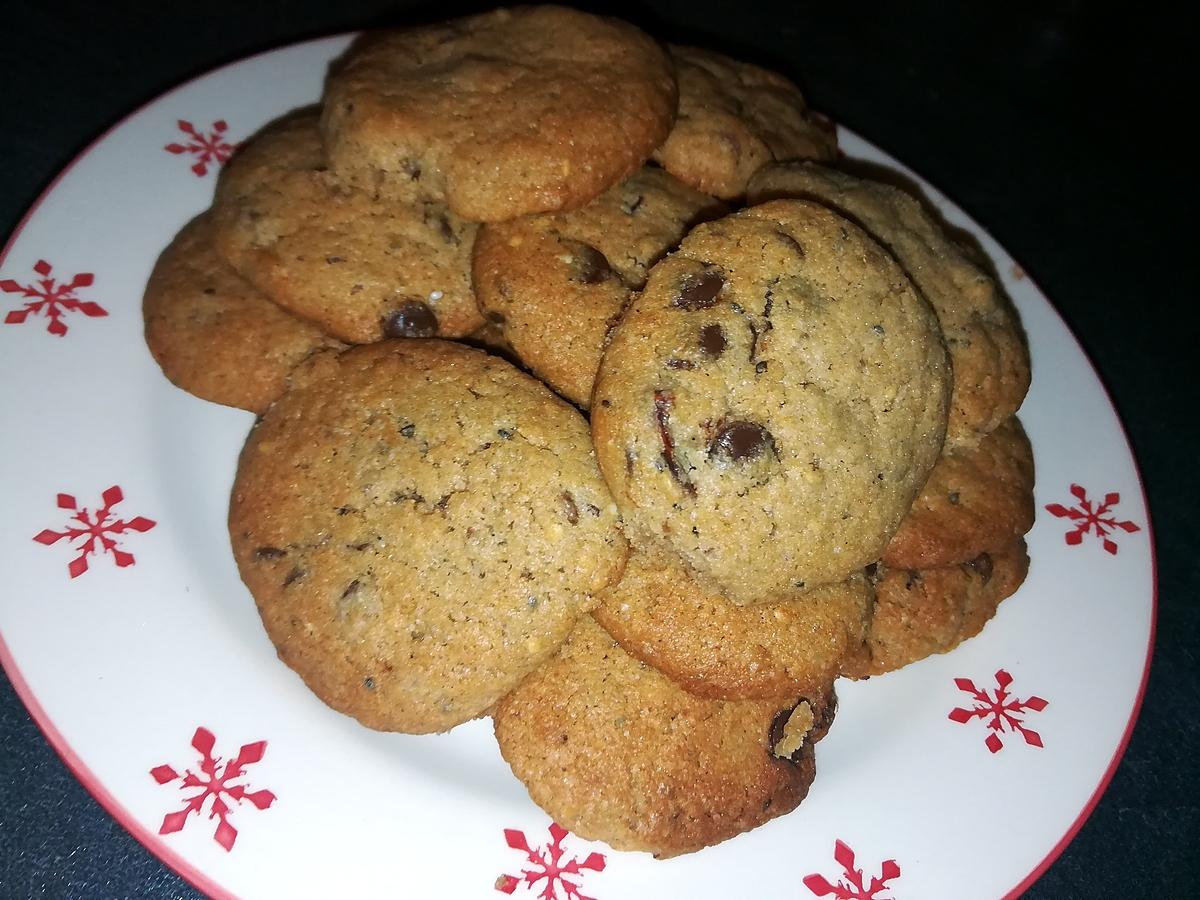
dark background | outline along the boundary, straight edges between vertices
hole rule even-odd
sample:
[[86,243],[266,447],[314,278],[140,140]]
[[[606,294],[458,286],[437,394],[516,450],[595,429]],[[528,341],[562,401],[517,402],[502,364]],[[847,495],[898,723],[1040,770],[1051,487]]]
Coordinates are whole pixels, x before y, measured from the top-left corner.
[[[1194,761],[1200,694],[1196,656],[1198,567],[1187,547],[1196,537],[1195,316],[1197,191],[1184,163],[1196,154],[1185,135],[1195,117],[1196,93],[1186,87],[1196,49],[1185,45],[1185,26],[1151,5],[1123,6],[1119,18],[1083,2],[997,4],[916,2],[888,5],[663,0],[608,6],[664,38],[697,42],[780,69],[801,81],[813,106],[860,133],[921,173],[983,223],[1035,278],[1060,309],[1098,366],[1128,427],[1150,495],[1159,561],[1159,606],[1156,651],[1142,715],[1109,790],[1074,842],[1026,894],[1027,898],[1190,897],[1200,892],[1200,829]],[[200,0],[186,8],[28,3],[6,10],[0,40],[0,235],[7,235],[50,179],[90,140],[124,114],[178,82],[245,54],[307,37],[377,24],[440,18],[469,8],[460,4],[401,4],[360,0],[259,4]],[[192,897],[196,894],[127,835],[70,776],[0,675],[0,897]],[[865,813],[902,817],[905,811],[883,808]],[[970,897],[969,865],[963,874],[964,898]]]

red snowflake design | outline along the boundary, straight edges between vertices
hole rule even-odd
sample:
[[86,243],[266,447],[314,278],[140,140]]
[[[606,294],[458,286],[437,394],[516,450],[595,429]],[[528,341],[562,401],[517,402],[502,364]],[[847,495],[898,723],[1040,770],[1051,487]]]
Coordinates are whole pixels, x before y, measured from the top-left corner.
[[185,143],[170,143],[163,148],[168,152],[177,155],[190,154],[197,157],[190,170],[198,177],[206,176],[210,165],[214,164],[218,167],[230,158],[236,146],[228,143],[224,137],[229,125],[223,120],[216,120],[207,134],[196,129],[190,121],[179,119],[176,126],[189,138]]
[[1013,679],[1009,673],[1002,669],[995,673],[997,688],[991,693],[977,688],[971,679],[957,677],[954,682],[960,690],[972,695],[976,702],[971,709],[957,707],[950,712],[948,718],[963,725],[975,718],[987,721],[987,728],[991,731],[984,743],[992,754],[998,752],[1004,745],[999,735],[1007,729],[1021,734],[1027,744],[1041,749],[1044,745],[1039,734],[1023,725],[1021,720],[1026,712],[1040,712],[1046,708],[1049,702],[1034,695],[1023,701],[1011,697],[1007,690]]
[[216,737],[209,730],[198,726],[190,743],[201,755],[198,774],[187,768],[181,776],[171,765],[160,765],[150,770],[151,776],[162,786],[178,779],[180,791],[199,788],[199,792],[186,798],[183,809],[165,815],[159,830],[160,836],[181,831],[192,814],[201,812],[204,803],[211,798],[208,817],[219,820],[213,839],[228,852],[233,848],[238,832],[228,819],[233,810],[226,798],[236,804],[246,801],[261,811],[269,808],[277,797],[269,790],[249,791],[245,785],[230,783],[244,776],[245,768],[260,761],[264,755],[267,744],[265,740],[243,745],[234,759],[227,761],[218,773],[222,757],[212,755]]
[[[580,884],[566,876],[585,877],[585,869],[597,872],[603,871],[606,865],[604,854],[593,852],[581,862],[572,856],[563,862],[564,850],[561,842],[570,833],[556,823],[551,823],[548,830],[552,841],[543,847],[531,849],[524,832],[513,829],[505,829],[504,834],[509,847],[524,852],[529,863],[533,865],[533,869],[522,869],[521,876],[501,875],[495,883],[496,890],[511,895],[523,881],[531,890],[539,881],[546,880],[538,896],[541,900],[595,900],[580,893]],[[562,892],[561,899],[558,890],[561,886]]]
[[882,863],[879,877],[873,877],[864,885],[864,871],[855,867],[855,855],[853,850],[841,840],[836,840],[833,856],[836,862],[842,866],[843,874],[834,884],[819,873],[807,875],[803,881],[812,893],[819,897],[831,896],[837,900],[892,900],[879,892],[890,890],[889,882],[900,877],[901,871],[895,860],[886,860]]
[[48,547],[64,539],[76,543],[74,547],[80,554],[68,564],[69,577],[74,578],[88,571],[88,557],[100,553],[110,553],[118,567],[124,568],[135,564],[135,556],[119,548],[119,542],[111,535],[121,535],[129,531],[144,533],[155,527],[156,521],[140,516],[127,520],[115,518],[113,507],[122,502],[125,496],[119,486],[113,485],[101,494],[104,505],[93,514],[86,508],[79,508],[73,495],[62,493],[57,494],[57,507],[75,512],[62,531],[44,529],[32,539]]
[[1109,537],[1113,530],[1119,529],[1127,533],[1139,532],[1141,527],[1130,521],[1119,521],[1110,510],[1120,502],[1120,494],[1116,492],[1106,493],[1103,502],[1094,509],[1092,501],[1088,499],[1086,490],[1078,484],[1072,484],[1069,491],[1079,502],[1078,506],[1067,507],[1056,503],[1046,505],[1046,509],[1054,516],[1074,520],[1075,528],[1065,534],[1065,540],[1068,545],[1075,546],[1081,543],[1085,535],[1092,531],[1101,539],[1103,549],[1114,556],[1118,553],[1118,545]]
[[22,308],[8,312],[4,319],[5,324],[22,324],[31,316],[37,316],[40,312],[48,321],[47,330],[50,334],[60,337],[67,333],[69,327],[62,321],[66,312],[78,312],[90,317],[104,317],[109,313],[96,302],[81,300],[74,295],[77,289],[93,285],[94,279],[93,273],[80,273],[73,275],[69,282],[59,283],[52,276],[52,266],[44,260],[38,260],[32,270],[40,277],[31,284],[22,284],[12,279],[0,280],[0,288],[3,292],[20,294],[27,299]]

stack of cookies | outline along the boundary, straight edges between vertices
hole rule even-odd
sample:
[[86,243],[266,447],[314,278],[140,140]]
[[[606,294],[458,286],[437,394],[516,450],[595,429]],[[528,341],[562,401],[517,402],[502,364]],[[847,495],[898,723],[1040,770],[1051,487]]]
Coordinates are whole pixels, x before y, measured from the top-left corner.
[[503,757],[549,815],[581,836],[666,857],[714,844],[797,807],[815,776],[814,747],[834,722],[834,679],[885,673],[972,637],[1023,580],[1028,562],[1022,538],[1032,523],[1032,454],[1015,414],[1029,383],[1028,356],[1015,314],[982,264],[906,191],[840,170],[834,130],[782,76],[701,49],[663,46],[628,24],[560,7],[524,7],[359,39],[331,70],[322,104],[268,124],[224,168],[211,209],[187,225],[163,253],[145,291],[146,340],[168,379],[197,396],[260,414],[240,458],[228,521],[235,559],[280,656],[325,703],[375,729],[430,734],[490,714]]

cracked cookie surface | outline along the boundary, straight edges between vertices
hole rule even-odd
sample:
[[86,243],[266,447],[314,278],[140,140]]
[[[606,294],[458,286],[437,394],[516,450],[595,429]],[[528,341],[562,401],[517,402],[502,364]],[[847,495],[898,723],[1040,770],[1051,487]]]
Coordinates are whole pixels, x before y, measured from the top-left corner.
[[810,111],[798,87],[781,74],[701,48],[670,46],[679,86],[679,109],[677,119],[665,142],[655,152],[653,158],[683,182],[719,198],[732,199],[744,195],[749,178],[761,167],[775,160],[802,159],[826,160],[837,157],[836,129]]
[[443,200],[458,214],[474,221],[499,221],[525,214],[571,208],[586,203],[639,167],[668,133],[676,111],[676,85],[670,60],[657,42],[627,23],[557,6],[523,6],[422,27],[371,35],[357,43],[335,68],[328,82],[322,124],[332,166],[339,176],[402,198],[416,197]]
[[972,446],[1018,411],[1030,384],[1030,359],[1017,313],[994,280],[909,193],[888,184],[866,180],[810,163],[784,163],[763,168],[752,180],[747,194],[752,202],[781,197],[801,197],[818,201],[859,224],[893,254],[937,313],[952,365],[954,378],[947,434],[949,446]]
[[185,391],[206,400],[261,414],[283,391],[290,371],[315,350],[344,346],[309,323],[285,312],[234,272],[216,252],[210,215],[205,212],[184,226],[159,258],[144,291],[143,310],[147,345],[167,378]]
[[461,337],[483,325],[470,284],[470,256],[477,226],[450,213],[442,204],[431,201],[385,202],[368,192],[341,185],[325,168],[315,111],[288,116],[267,127],[227,163],[219,182],[213,210],[218,250],[235,269],[279,305],[349,343],[368,343],[387,337]]
[[817,204],[778,200],[696,227],[677,252],[658,263],[614,331],[601,363],[591,413],[598,460],[629,528],[641,539],[669,546],[735,603],[779,600],[797,588],[842,581],[879,556],[918,492],[942,447],[950,375],[935,316],[891,257],[856,226]]
[[604,840],[616,849],[649,851],[662,858],[692,852],[735,836],[794,809],[806,795],[815,773],[814,747],[832,723],[835,702],[832,694],[753,701],[722,701],[695,697],[655,670],[629,656],[593,619],[585,617],[560,651],[499,703],[493,719],[501,753],[536,803],[567,829],[587,839]]
[[560,394],[583,408],[588,406],[606,335],[632,293],[643,288],[649,268],[678,243],[693,222],[723,213],[724,204],[686,186],[659,168],[646,167],[578,210],[534,216],[482,227],[476,240],[473,262],[473,282],[480,307],[527,366]]
[[278,653],[325,703],[375,728],[416,733],[441,731],[480,715],[558,647],[579,617],[595,605],[594,594],[619,577],[627,551],[614,506],[593,459],[586,423],[576,410],[506,362],[476,350],[443,341],[391,341],[315,356],[297,372],[289,389],[251,433],[240,460],[228,521],[235,557]]

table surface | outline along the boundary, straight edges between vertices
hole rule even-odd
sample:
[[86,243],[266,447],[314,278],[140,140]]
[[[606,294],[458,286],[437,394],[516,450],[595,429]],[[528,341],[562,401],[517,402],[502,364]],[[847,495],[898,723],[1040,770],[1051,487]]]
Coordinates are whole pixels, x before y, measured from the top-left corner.
[[[912,166],[979,220],[1032,274],[1080,337],[1113,395],[1139,459],[1153,514],[1159,565],[1158,627],[1154,661],[1139,723],[1110,787],[1074,841],[1027,893],[1028,898],[1192,897],[1200,880],[1196,768],[1178,757],[1197,744],[1200,674],[1196,659],[1198,564],[1182,545],[1196,531],[1197,467],[1186,455],[1199,435],[1191,415],[1197,399],[1185,302],[1196,298],[1195,189],[1184,175],[1184,140],[1167,137],[1184,84],[1184,28],[1144,7],[1117,20],[1079,1],[1022,4],[1001,14],[998,5],[919,2],[878,7],[714,0],[653,0],[607,7],[665,38],[708,45],[782,70],[801,81],[812,104]],[[54,174],[85,144],[122,115],[182,80],[249,53],[315,35],[457,13],[467,7],[353,0],[249,4],[209,0],[176,12],[159,6],[35,3],[6,11],[0,89],[0,235],[7,235]],[[67,771],[0,675],[0,897],[195,897],[196,893],[126,834]]]

